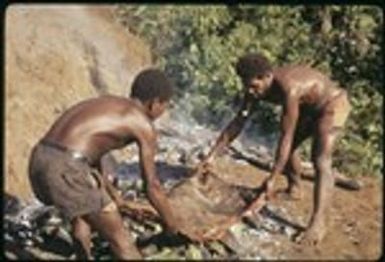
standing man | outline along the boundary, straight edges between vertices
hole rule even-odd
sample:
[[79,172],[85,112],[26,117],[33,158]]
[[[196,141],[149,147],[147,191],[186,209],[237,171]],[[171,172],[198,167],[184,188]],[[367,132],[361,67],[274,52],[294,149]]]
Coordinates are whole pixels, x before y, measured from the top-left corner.
[[350,109],[347,92],[339,87],[327,77],[318,71],[307,66],[301,65],[289,65],[273,69],[265,57],[258,54],[249,54],[240,58],[236,65],[236,71],[243,83],[243,104],[235,117],[223,131],[210,151],[201,163],[200,168],[212,160],[216,152],[224,148],[236,138],[242,129],[246,120],[250,114],[254,102],[259,99],[276,104],[282,105],[283,109],[281,121],[281,134],[278,144],[275,162],[271,173],[265,184],[268,196],[272,196],[272,189],[275,177],[284,171],[287,164],[288,176],[288,186],[286,191],[294,198],[301,198],[300,176],[301,172],[301,161],[299,156],[298,147],[305,139],[312,137],[313,141],[311,158],[315,168],[316,174],[313,207],[313,211],[307,228],[298,240],[306,244],[315,244],[322,240],[326,230],[325,215],[330,204],[334,182],[334,177],[332,171],[332,158],[333,146],[337,137],[340,133],[348,116]]
[[44,136],[33,149],[30,159],[29,176],[33,190],[39,200],[48,205],[55,205],[71,222],[78,255],[86,259],[91,259],[91,228],[97,231],[108,240],[113,253],[120,259],[129,259],[141,257],[124,226],[122,218],[118,211],[116,203],[120,199],[112,199],[108,192],[109,181],[101,175],[101,158],[110,151],[122,148],[131,143],[135,143],[139,146],[141,172],[145,183],[147,195],[151,203],[163,218],[166,228],[170,231],[176,233],[177,229],[176,221],[156,173],[154,161],[157,143],[157,135],[152,122],[164,112],[172,95],[172,84],[161,71],[154,69],[148,69],[140,73],[133,82],[131,97],[103,96],[78,103],[70,108],[59,117]]

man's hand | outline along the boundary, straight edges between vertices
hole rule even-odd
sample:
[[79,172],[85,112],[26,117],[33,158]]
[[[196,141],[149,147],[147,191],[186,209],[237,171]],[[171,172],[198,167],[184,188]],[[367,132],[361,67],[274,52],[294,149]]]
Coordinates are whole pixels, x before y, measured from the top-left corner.
[[123,199],[118,190],[111,182],[106,175],[102,177],[99,177],[101,182],[102,186],[104,186],[106,190],[112,199],[116,204],[118,207],[118,208],[124,205],[125,203],[124,199]]
[[181,223],[179,218],[177,214],[173,213],[173,218],[171,222],[169,220],[168,223],[165,221],[164,220],[165,224],[165,231],[166,231],[173,234],[179,234],[180,232],[180,227]]
[[271,173],[268,178],[263,182],[262,187],[262,188],[266,193],[267,200],[270,200],[274,198],[274,192],[275,194],[273,187],[274,189],[274,182],[276,175],[277,174]]
[[205,160],[201,162],[193,169],[193,174],[196,175],[194,174],[198,175],[204,173],[206,171],[211,169],[212,167],[211,163],[209,161]]
[[113,196],[113,200],[116,204],[118,208],[124,206],[125,206],[125,202],[123,198],[119,195],[114,197]]

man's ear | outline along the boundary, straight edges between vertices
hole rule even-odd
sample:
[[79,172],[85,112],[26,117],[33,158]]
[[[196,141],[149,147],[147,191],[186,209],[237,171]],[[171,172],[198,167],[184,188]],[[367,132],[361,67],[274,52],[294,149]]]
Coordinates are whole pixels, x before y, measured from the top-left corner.
[[266,78],[266,82],[268,83],[269,86],[272,82],[273,80],[273,73],[272,72],[268,72],[265,77]]
[[266,75],[267,80],[270,82],[272,81],[273,77],[273,73],[272,72],[268,72]]
[[152,112],[155,108],[160,102],[159,98],[156,98],[152,99],[149,103],[149,108]]

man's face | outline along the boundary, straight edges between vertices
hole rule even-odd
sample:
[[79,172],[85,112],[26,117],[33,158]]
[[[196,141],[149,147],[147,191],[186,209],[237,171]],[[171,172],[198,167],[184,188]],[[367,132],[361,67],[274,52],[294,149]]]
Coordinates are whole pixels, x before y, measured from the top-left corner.
[[169,104],[169,101],[161,101],[157,99],[153,102],[152,101],[151,110],[151,116],[153,119],[157,119],[159,117],[164,113],[167,108]]
[[261,76],[257,76],[250,79],[244,81],[244,87],[245,87],[247,92],[248,92],[256,97],[262,97],[264,96],[271,85],[272,79],[272,75],[273,74],[269,73]]

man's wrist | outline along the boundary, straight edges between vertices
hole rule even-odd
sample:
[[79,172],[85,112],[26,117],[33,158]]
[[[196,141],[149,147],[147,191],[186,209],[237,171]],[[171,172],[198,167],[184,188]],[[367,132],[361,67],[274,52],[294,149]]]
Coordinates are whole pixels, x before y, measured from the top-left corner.
[[213,162],[214,156],[213,154],[210,154],[204,161],[205,164],[209,164]]

